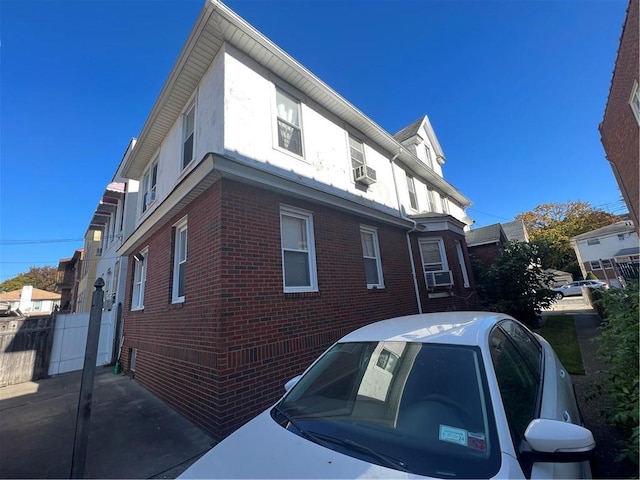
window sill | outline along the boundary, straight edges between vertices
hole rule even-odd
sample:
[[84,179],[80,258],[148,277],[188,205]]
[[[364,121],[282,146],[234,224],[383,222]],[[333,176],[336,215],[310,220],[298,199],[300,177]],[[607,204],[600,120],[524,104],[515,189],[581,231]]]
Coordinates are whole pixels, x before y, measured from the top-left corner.
[[385,286],[383,285],[367,285],[367,289],[371,291],[384,290],[385,290]]
[[144,306],[140,307],[132,307],[130,311],[133,312],[137,312],[144,311]]
[[303,156],[299,155],[276,144],[272,148],[277,151],[287,155],[295,159],[299,160],[308,164],[312,163]]

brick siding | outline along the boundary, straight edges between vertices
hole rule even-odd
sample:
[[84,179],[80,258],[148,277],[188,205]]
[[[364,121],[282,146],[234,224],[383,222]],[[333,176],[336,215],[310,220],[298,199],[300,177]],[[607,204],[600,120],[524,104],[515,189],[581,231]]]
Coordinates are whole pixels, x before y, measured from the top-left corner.
[[[137,348],[135,379],[220,439],[227,435],[275,401],[284,393],[283,383],[301,373],[328,345],[359,326],[390,317],[418,313],[405,230],[360,218],[351,214],[223,179],[212,186],[162,227],[147,242],[137,246],[138,251],[148,246],[147,277],[143,311],[130,311],[132,274],[128,281],[125,314],[125,341],[122,364],[128,365],[130,348]],[[304,209],[313,213],[319,292],[283,294],[280,231],[280,208],[282,204]],[[186,215],[188,219],[188,252],[184,303],[171,305],[173,224]],[[384,289],[367,289],[360,240],[360,224],[377,227],[384,275]],[[425,311],[469,309],[471,290],[462,288],[462,273],[452,268],[460,295],[422,302]],[[450,266],[458,263],[453,239],[464,240],[462,236],[444,232]],[[415,255],[416,269],[426,298],[419,257]],[[414,237],[414,250],[419,251]]]

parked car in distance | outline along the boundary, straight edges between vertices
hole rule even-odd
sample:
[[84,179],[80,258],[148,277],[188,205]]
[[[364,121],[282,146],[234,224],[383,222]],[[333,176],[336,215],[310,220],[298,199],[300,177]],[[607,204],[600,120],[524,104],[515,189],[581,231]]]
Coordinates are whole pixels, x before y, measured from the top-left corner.
[[285,395],[274,405],[230,435],[183,472],[180,478],[480,478],[592,478],[588,460],[596,445],[592,433],[583,426],[571,379],[548,342],[508,315],[484,312],[448,312],[405,316],[374,323],[346,335],[320,356],[302,375],[287,382]]
[[558,292],[558,298],[567,297],[565,296],[582,295],[582,287],[595,288],[601,288],[606,289],[610,288],[608,283],[597,280],[583,280],[581,281],[577,281],[571,282],[561,286],[552,288],[553,291]]

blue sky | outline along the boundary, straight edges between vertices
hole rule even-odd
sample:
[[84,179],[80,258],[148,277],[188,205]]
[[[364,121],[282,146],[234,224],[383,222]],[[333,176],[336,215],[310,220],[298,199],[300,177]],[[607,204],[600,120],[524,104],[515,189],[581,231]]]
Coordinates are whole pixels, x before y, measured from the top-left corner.
[[[474,203],[467,211],[479,227],[512,220],[514,216],[544,203],[580,200],[616,214],[626,211],[612,173],[606,161],[597,128],[602,119],[628,0],[343,0],[227,0],[226,4],[391,134],[427,113],[447,157],[443,176]],[[0,7],[0,115],[0,282],[36,266],[54,265],[78,249],[100,196],[111,179],[131,137],[137,136],[202,7],[202,0],[2,0]]]

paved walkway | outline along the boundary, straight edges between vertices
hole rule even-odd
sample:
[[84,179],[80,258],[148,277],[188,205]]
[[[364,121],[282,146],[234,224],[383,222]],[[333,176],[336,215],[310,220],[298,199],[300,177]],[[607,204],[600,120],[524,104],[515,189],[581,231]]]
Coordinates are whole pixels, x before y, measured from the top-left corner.
[[[175,478],[214,444],[213,438],[176,412],[130,378],[112,373],[110,368],[98,368],[95,377],[85,478]],[[0,388],[0,478],[69,478],[73,448],[81,372],[75,372],[48,379]]]
[[638,466],[629,460],[621,461],[615,461],[620,452],[619,442],[623,440],[621,434],[607,422],[602,413],[610,405],[609,400],[605,395],[596,395],[596,387],[604,382],[606,374],[606,365],[597,355],[599,330],[601,319],[589,305],[580,297],[569,297],[555,303],[551,310],[543,312],[543,321],[550,315],[569,314],[574,316],[577,336],[580,346],[583,363],[585,370],[585,375],[571,375],[584,418],[585,426],[591,430],[596,440],[596,458],[592,465],[594,478],[612,479],[631,478],[638,478]]

